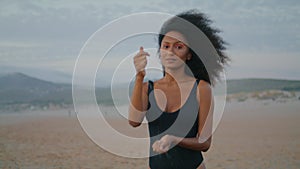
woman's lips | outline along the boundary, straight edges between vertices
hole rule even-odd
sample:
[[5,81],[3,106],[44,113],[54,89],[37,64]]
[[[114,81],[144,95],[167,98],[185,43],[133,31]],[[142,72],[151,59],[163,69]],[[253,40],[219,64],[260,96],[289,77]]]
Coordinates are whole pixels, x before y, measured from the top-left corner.
[[168,62],[175,62],[177,60],[174,58],[166,58],[165,60]]

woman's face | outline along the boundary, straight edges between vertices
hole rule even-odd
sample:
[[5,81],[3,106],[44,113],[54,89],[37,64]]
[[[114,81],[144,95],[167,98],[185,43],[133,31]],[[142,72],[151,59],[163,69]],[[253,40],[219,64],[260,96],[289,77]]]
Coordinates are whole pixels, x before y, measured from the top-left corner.
[[185,65],[186,60],[188,60],[191,58],[191,54],[187,45],[188,44],[186,38],[180,33],[175,31],[171,31],[166,34],[162,40],[161,46],[160,49],[160,56],[161,62],[164,67],[168,69],[177,69]]

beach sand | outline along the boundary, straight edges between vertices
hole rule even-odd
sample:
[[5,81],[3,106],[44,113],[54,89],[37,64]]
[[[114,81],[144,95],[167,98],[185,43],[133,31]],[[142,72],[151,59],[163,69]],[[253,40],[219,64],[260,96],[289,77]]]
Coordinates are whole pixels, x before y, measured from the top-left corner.
[[[225,110],[221,122],[213,136],[213,142],[209,151],[204,154],[205,162],[208,169],[298,169],[300,165],[300,101],[293,100],[288,102],[280,103],[272,101],[268,102],[253,101],[237,102],[233,102],[226,104]],[[79,168],[90,169],[143,169],[148,167],[148,162],[147,158],[137,159],[128,158],[117,156],[106,151],[93,142],[82,129],[76,117],[74,116],[69,117],[67,113],[63,114],[57,114],[44,113],[37,115],[33,113],[20,113],[6,114],[2,113],[0,116],[0,168],[6,169],[10,168],[23,169],[52,169],[56,168],[69,169],[75,169]],[[126,132],[124,125],[127,125],[126,121],[112,120],[113,125],[120,129],[120,132]],[[137,130],[141,135],[146,136],[147,127],[143,126],[141,130]],[[135,144],[128,147],[128,149],[135,148]],[[120,147],[125,145],[117,144],[116,147]],[[131,134],[135,135],[136,131]]]

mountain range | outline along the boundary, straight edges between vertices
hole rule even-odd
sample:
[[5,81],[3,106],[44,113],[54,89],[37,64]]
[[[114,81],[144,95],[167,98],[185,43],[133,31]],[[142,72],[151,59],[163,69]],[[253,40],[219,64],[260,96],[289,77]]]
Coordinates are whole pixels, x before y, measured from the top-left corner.
[[[58,105],[71,105],[73,101],[72,100],[72,84],[63,83],[56,83],[35,78],[22,73],[9,73],[0,75],[0,109],[5,109],[12,105],[20,105],[20,104],[39,106],[37,107],[49,106],[49,104]],[[236,80],[227,80],[227,93],[230,94],[244,92],[252,92],[268,90],[300,91],[300,81],[294,80],[265,79],[264,79],[240,79]],[[108,87],[99,87],[95,88],[97,100],[100,103],[109,104],[113,104],[112,101],[110,91],[112,90]]]
[[8,73],[10,74],[0,75],[0,105],[13,104],[22,104],[26,103],[35,105],[36,104],[42,105],[46,105],[50,103],[57,104],[71,104],[72,102],[71,96],[72,92],[71,85],[67,84],[60,84],[47,81],[36,78],[26,75],[22,73]]

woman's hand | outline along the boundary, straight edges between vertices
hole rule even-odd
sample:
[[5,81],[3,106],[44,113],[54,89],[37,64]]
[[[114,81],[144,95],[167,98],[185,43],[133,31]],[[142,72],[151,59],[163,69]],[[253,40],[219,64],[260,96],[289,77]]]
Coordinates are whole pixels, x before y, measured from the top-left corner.
[[165,153],[170,150],[171,146],[176,143],[177,138],[174,136],[170,135],[166,135],[164,136],[159,140],[155,141],[153,145],[152,146],[154,152],[161,153]]
[[145,52],[144,53],[143,47],[140,47],[140,49],[139,53],[137,53],[134,57],[134,64],[136,71],[137,74],[141,74],[144,78],[145,74],[145,68],[147,64],[147,61],[146,56],[150,56],[149,53]]

